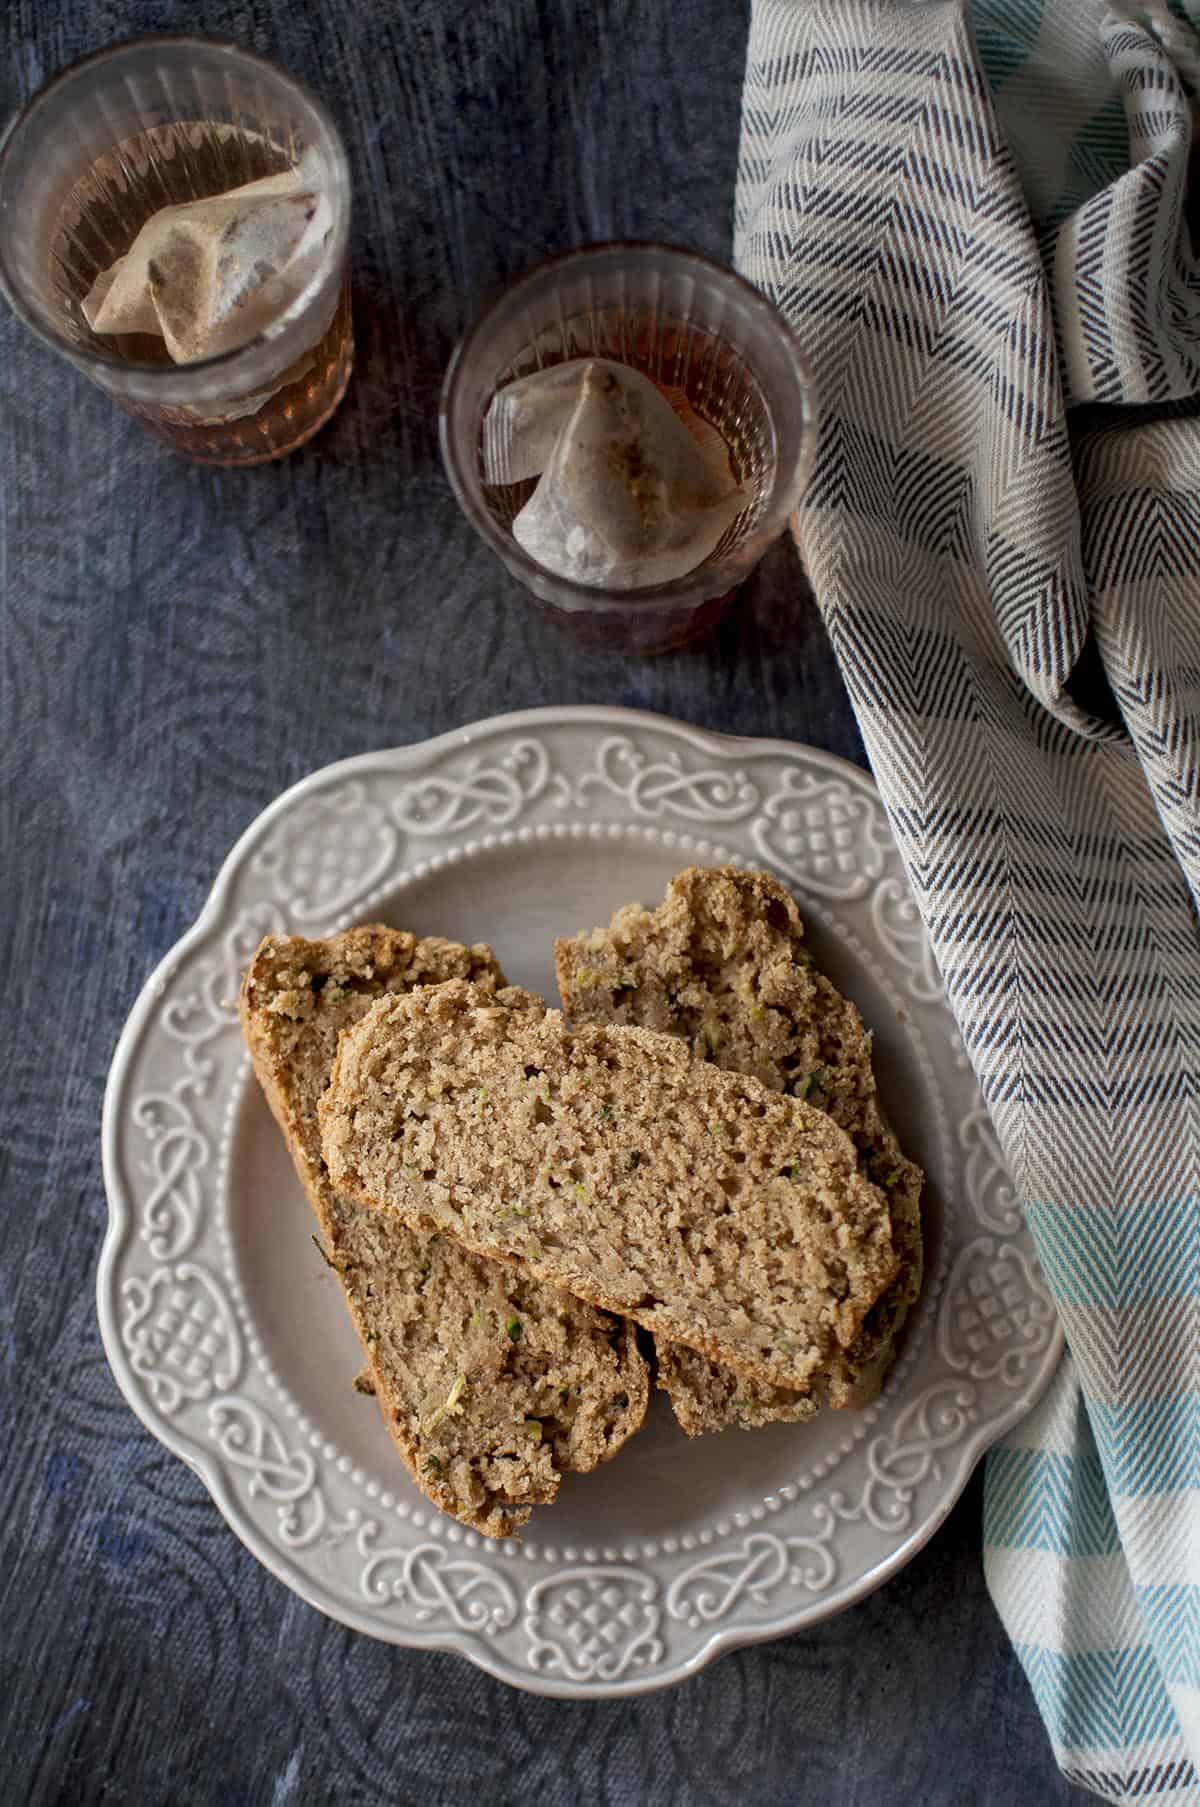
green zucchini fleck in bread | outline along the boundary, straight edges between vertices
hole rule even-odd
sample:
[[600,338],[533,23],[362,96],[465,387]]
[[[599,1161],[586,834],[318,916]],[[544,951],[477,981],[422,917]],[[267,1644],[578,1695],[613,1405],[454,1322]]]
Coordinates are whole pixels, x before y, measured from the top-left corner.
[[472,981],[538,1014],[543,1007],[526,993],[503,992],[504,978],[489,949],[409,935],[376,924],[319,942],[272,935],[259,946],[243,981],[239,1012],[256,1073],[288,1145],[368,1360],[358,1390],[373,1390],[390,1433],[417,1486],[440,1508],[488,1536],[508,1536],[528,1519],[530,1506],[554,1499],[564,1472],[589,1470],[613,1454],[643,1422],[649,1377],[631,1327],[530,1276],[470,1254],[446,1237],[422,1235],[349,1199],[332,1184],[321,1156],[317,1104],[328,1083],[340,1033],[361,1019],[376,1000],[456,978]]
[[657,910],[630,904],[616,913],[608,927],[556,943],[557,976],[563,1008],[573,1023],[640,1026],[679,1036],[698,1058],[730,1071],[751,1074],[773,1091],[789,1094],[826,1113],[853,1140],[861,1174],[884,1192],[900,1265],[895,1279],[867,1315],[858,1337],[810,1395],[752,1381],[656,1337],[660,1380],[684,1429],[693,1434],[731,1424],[747,1426],[811,1417],[821,1391],[835,1407],[861,1406],[876,1395],[894,1355],[895,1339],[921,1286],[921,1170],[906,1158],[879,1105],[871,1063],[871,1038],[857,1010],[817,969],[805,945],[802,919],[789,892],[767,872],[692,868],[674,878]]

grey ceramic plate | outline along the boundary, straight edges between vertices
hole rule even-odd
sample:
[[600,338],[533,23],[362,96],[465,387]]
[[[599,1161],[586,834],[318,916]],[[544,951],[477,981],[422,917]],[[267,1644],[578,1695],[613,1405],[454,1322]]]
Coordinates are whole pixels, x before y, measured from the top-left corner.
[[[148,1429],[200,1473],[231,1528],[289,1588],[346,1624],[397,1643],[455,1650],[514,1685],[560,1695],[615,1695],[654,1689],[691,1673],[724,1649],[788,1632],[848,1606],[897,1570],[943,1521],[983,1450],[1035,1402],[1059,1358],[1060,1334],[874,787],[856,768],[803,746],[714,737],[659,718],[604,708],[552,708],[488,721],[419,746],[357,758],[318,772],[279,798],[245,833],[222,868],[201,918],[145,986],[115,1053],[104,1109],[104,1161],[111,1216],[99,1273],[99,1314],[116,1380]],[[553,996],[552,938],[603,922],[620,902],[658,899],[672,873],[688,864],[735,862],[773,867],[798,896],[816,953],[873,1027],[883,1102],[926,1174],[927,1284],[882,1399],[866,1412],[687,1441],[658,1397],[645,1430],[604,1470],[569,1479],[519,1544],[495,1545],[438,1514],[408,1483],[373,1404],[350,1389],[360,1359],[335,1280],[312,1250],[310,1216],[277,1131],[250,1077],[233,1010],[241,968],[264,931],[323,935],[368,917],[494,946],[511,979]]]

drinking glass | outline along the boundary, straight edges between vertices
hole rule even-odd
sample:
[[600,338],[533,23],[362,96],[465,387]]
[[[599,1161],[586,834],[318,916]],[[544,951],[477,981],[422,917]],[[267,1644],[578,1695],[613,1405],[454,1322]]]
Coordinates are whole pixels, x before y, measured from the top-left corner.
[[[797,339],[776,308],[733,271],[700,254],[655,244],[611,243],[570,252],[538,267],[505,289],[458,345],[445,377],[440,414],[441,452],[457,498],[477,530],[540,606],[588,642],[650,653],[685,643],[713,625],[795,508],[807,475],[814,445],[815,394]],[[516,379],[573,358],[602,357],[636,368],[721,435],[733,478],[747,490],[746,505],[712,552],[695,570],[664,584],[610,591],[555,575],[531,558],[512,535],[512,521],[535,489],[535,481],[493,486],[484,481],[483,420],[495,393]]]
[[[221,39],[181,35],[139,38],[101,52],[61,72],[10,124],[0,144],[0,285],[15,311],[32,329],[173,448],[198,461],[242,466],[281,456],[306,440],[330,418],[345,393],[353,362],[347,258],[351,190],[345,149],[326,108],[300,84],[262,58]],[[97,276],[127,252],[145,221],[162,207],[198,200],[301,164],[330,204],[331,224],[317,263],[301,292],[246,345],[191,363],[172,363],[162,341],[148,334],[98,335],[89,326],[81,306]]]

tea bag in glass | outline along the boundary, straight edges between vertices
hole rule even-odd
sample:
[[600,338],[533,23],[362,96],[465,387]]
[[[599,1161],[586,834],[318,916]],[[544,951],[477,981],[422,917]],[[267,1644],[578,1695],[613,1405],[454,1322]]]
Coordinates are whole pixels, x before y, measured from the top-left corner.
[[161,338],[174,363],[185,364],[237,349],[271,327],[299,297],[319,268],[332,218],[329,203],[300,167],[254,181],[217,195],[160,209],[145,222],[126,255],[98,275],[82,305],[86,321],[97,334],[146,334]]
[[[561,421],[535,492],[513,520],[512,533],[524,550],[548,570],[581,584],[616,589],[635,589],[667,582],[696,568],[711,554],[748,501],[745,492],[731,482],[724,445],[714,433],[703,449],[653,383],[637,370],[605,360],[580,361],[574,405],[565,411],[566,365],[557,384],[552,370],[524,380],[531,388],[508,409],[513,445],[506,468],[525,468],[541,459],[552,421]],[[528,455],[516,451],[515,425],[524,415],[529,421]],[[520,384],[495,397],[492,407]]]
[[495,485],[514,484],[539,476],[548,466],[557,440],[578,401],[584,369],[615,370],[622,368],[608,360],[573,359],[516,380],[495,393],[484,418],[481,449],[484,481]]

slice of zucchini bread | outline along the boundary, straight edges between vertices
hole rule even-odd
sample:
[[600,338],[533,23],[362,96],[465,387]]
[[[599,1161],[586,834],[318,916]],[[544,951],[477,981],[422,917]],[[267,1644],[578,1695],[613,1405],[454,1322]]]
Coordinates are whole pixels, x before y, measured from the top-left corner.
[[463,982],[454,982],[380,1000],[342,1039],[320,1111],[324,1157],[338,1190],[403,1218],[412,1228],[446,1232],[478,1254],[520,1263],[600,1308],[616,1311],[760,1379],[802,1390],[858,1337],[864,1317],[895,1274],[889,1211],[882,1193],[860,1174],[854,1145],[826,1114],[766,1089],[754,1079],[693,1060],[680,1039],[643,1030],[594,1025],[569,1034],[558,1011],[539,1016]]
[[[692,868],[674,878],[657,910],[630,904],[616,913],[608,927],[556,943],[556,966],[563,1009],[574,1024],[612,1023],[647,1027],[680,1036],[698,1057],[729,1070],[751,1074],[773,1091],[789,1093],[826,1112],[854,1141],[861,1174],[885,1192],[900,1269],[886,1293],[871,1310],[855,1343],[830,1372],[823,1391],[833,1407],[862,1406],[877,1394],[894,1354],[895,1337],[921,1288],[921,1170],[906,1158],[879,1105],[871,1063],[871,1038],[854,1006],[819,972],[805,946],[802,918],[790,893],[769,872]],[[810,1417],[815,1398],[728,1374],[690,1351],[656,1340],[660,1377],[683,1428],[691,1434],[733,1423],[747,1426]]]
[[[490,950],[370,925],[319,942],[272,935],[259,946],[243,981],[239,1013],[255,1071],[292,1154],[367,1357],[369,1380],[394,1443],[418,1486],[440,1508],[488,1536],[507,1536],[528,1518],[530,1505],[553,1500],[565,1471],[586,1471],[609,1457],[644,1420],[649,1378],[632,1327],[524,1274],[469,1254],[448,1238],[423,1235],[344,1196],[333,1186],[322,1159],[317,1107],[329,1079],[340,1032],[361,1019],[376,999],[456,978],[500,989],[505,980]],[[529,993],[499,994],[541,1012]]]

